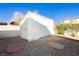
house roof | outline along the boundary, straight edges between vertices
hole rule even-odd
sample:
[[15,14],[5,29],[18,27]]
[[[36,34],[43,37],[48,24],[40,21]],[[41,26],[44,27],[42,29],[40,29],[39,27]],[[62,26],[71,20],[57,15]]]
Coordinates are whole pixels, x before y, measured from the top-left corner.
[[77,16],[75,17],[65,18],[65,20],[70,20],[75,19],[79,19],[79,16]]
[[51,19],[43,16],[37,13],[33,13],[35,12],[28,11],[25,15],[23,19],[22,20],[20,25],[22,25],[24,21],[28,18],[31,18],[36,21],[45,26],[52,26],[54,23],[55,22]]

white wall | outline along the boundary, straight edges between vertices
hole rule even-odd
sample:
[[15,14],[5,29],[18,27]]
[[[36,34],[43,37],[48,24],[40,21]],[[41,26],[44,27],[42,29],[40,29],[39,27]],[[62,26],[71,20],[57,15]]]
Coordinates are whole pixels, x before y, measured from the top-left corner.
[[5,31],[0,31],[0,38],[4,38],[11,37],[16,37],[20,35],[19,32],[19,30],[7,30]]
[[28,18],[30,19],[28,19],[22,24],[20,32],[21,37],[30,41],[38,39],[38,38],[46,36],[51,35],[51,34],[46,27],[41,24],[40,24],[32,19]]
[[76,19],[76,23],[79,23],[79,19]]

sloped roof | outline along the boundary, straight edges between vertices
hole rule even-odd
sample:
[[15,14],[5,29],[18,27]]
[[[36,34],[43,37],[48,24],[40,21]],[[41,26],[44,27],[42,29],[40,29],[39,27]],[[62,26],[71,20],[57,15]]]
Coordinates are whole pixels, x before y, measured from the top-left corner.
[[36,13],[29,11],[25,14],[25,15],[23,19],[22,20],[20,25],[22,25],[25,20],[27,20],[28,17],[31,18],[36,21],[45,26],[49,26],[54,24],[54,21],[51,19],[43,16],[37,13]]

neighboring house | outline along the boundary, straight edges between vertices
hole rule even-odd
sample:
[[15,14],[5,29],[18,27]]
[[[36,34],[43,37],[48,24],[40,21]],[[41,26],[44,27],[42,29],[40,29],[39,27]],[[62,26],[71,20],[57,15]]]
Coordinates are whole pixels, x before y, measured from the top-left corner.
[[64,23],[70,23],[70,20],[65,20]]
[[75,24],[79,23],[79,17],[72,17],[74,18],[69,18],[64,21],[64,23],[70,23],[74,24],[77,23]]

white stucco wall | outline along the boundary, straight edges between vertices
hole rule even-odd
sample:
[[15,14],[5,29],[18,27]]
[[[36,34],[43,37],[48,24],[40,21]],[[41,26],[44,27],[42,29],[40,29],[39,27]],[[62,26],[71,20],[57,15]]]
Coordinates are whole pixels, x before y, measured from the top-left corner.
[[64,23],[70,23],[70,20],[65,20]]
[[79,19],[76,19],[76,23],[79,23]]
[[15,37],[19,36],[19,30],[10,30],[6,31],[0,31],[0,38],[6,38],[11,37]]
[[37,22],[30,18],[28,18],[22,25],[20,29],[20,36],[23,38],[28,40],[29,41],[35,40],[41,38],[39,37],[43,37],[46,36],[51,35],[51,34],[47,28],[48,27],[46,27],[43,25]]
[[29,11],[29,13],[28,11],[22,20],[20,26],[24,23],[27,18],[31,18],[41,24],[47,27],[48,29],[51,33],[53,36],[55,34],[54,27],[54,20],[51,19],[43,16],[39,14],[32,12]]
[[4,26],[0,25],[0,38],[3,38],[14,37],[20,36],[19,31],[20,33],[20,27],[18,26],[14,26],[8,25]]

